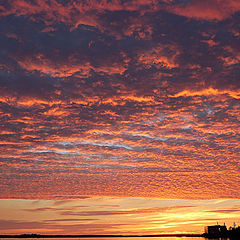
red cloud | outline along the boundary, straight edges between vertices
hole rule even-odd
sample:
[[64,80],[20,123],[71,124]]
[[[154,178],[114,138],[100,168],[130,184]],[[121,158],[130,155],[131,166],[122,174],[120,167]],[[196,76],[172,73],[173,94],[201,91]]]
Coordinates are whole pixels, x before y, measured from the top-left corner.
[[210,20],[210,21],[215,20],[220,21],[227,18],[231,17],[234,13],[240,10],[240,2],[237,0],[231,0],[227,1],[223,0],[190,0],[188,4],[184,5],[180,5],[174,6],[169,8],[170,12],[172,12],[178,15],[187,17],[188,18],[193,18],[197,19]]
[[[2,14],[0,11],[0,16],[7,16],[13,14],[17,16],[25,15],[30,17],[32,19],[36,19],[39,14],[42,15],[43,19],[45,23],[49,24],[57,22],[63,22],[77,26],[80,24],[94,25],[93,26],[97,25],[97,23],[92,15],[89,18],[88,12],[97,11],[97,12],[112,11],[119,11],[123,10],[130,11],[135,11],[140,9],[145,6],[148,9],[152,9],[151,11],[158,7],[158,0],[137,0],[127,1],[123,3],[119,0],[115,0],[109,1],[105,0],[101,1],[92,0],[82,1],[68,1],[68,3],[64,5],[55,0],[36,0],[31,2],[24,0],[11,0],[13,1],[8,1],[10,5],[6,8],[0,6],[0,10],[2,10]],[[164,0],[163,2],[169,2]]]

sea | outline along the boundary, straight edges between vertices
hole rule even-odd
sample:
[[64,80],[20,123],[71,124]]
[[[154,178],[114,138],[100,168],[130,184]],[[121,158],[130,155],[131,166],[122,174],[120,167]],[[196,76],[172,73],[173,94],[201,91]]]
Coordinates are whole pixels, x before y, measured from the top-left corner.
[[[94,238],[96,237],[86,238],[83,237],[79,238],[0,238],[0,240],[127,240],[125,239],[132,240],[207,240],[207,238],[201,237],[129,237],[131,238],[127,237],[100,237]],[[218,238],[216,239],[210,239],[213,240],[223,240],[223,238]],[[228,238],[224,238],[224,240],[231,240]]]

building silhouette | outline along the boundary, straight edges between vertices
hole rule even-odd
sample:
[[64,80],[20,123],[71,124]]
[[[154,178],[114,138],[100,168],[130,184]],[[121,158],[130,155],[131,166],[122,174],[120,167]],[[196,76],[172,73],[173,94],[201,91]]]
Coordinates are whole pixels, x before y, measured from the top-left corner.
[[240,226],[236,227],[236,224],[234,223],[233,227],[229,227],[229,229],[227,229],[226,225],[219,225],[217,222],[217,225],[207,226],[205,227],[205,231],[204,236],[208,238],[220,238],[224,237],[235,238],[240,239]]
[[221,225],[217,224],[217,225],[210,226],[206,226],[205,229],[205,234],[209,235],[220,236],[226,235],[227,231],[227,227],[225,225]]

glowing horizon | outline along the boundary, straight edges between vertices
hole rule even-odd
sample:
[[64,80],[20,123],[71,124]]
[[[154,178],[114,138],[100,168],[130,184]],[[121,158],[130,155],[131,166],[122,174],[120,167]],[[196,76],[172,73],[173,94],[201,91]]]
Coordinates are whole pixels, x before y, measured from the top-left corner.
[[[5,219],[0,221],[0,234],[21,234],[25,233],[46,234],[106,234],[127,234],[131,235],[138,234],[171,234],[188,233],[203,234],[204,226],[218,223],[225,224],[229,227],[233,225],[233,222],[239,221],[239,210],[240,200],[232,199],[210,200],[190,200],[168,199],[158,199],[110,197],[89,197],[75,200],[0,200],[0,209]],[[20,219],[15,216],[21,216]]]

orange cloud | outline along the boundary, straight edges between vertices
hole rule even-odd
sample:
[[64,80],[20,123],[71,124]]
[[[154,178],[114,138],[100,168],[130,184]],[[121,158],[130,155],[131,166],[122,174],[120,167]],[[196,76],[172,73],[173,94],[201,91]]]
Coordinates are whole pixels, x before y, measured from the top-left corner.
[[[134,197],[203,199],[214,198],[239,198],[238,146],[239,124],[239,71],[238,30],[233,18],[225,22],[217,23],[235,13],[230,8],[238,9],[237,1],[189,1],[184,5],[174,4],[174,1],[123,1],[69,1],[61,5],[59,1],[31,1],[15,0],[7,4],[1,14],[4,23],[9,21],[11,26],[3,26],[3,41],[6,47],[1,53],[4,57],[4,62],[0,64],[1,91],[0,104],[1,122],[0,163],[3,174],[0,183],[0,197],[5,198],[22,198],[61,199],[82,198],[82,195]],[[204,21],[178,21],[180,18],[167,13],[166,9],[173,13],[196,19],[216,21],[210,24]],[[19,29],[19,24],[25,27]],[[33,32],[38,37],[32,37]]]
[[187,96],[185,97],[192,96],[204,96],[221,95],[226,94],[233,98],[238,99],[240,99],[240,91],[236,90],[237,91],[231,90],[223,90],[215,89],[211,87],[210,88],[201,90],[193,91],[195,90],[184,90],[172,96],[174,97]]
[[111,65],[105,66],[100,66],[98,67],[91,65],[91,63],[87,61],[82,62],[84,63],[79,62],[79,60],[75,59],[71,56],[70,55],[66,63],[57,63],[46,58],[42,55],[37,55],[39,56],[19,60],[18,63],[21,67],[29,71],[38,71],[45,74],[49,75],[53,77],[69,77],[75,74],[79,77],[89,77],[90,73],[91,70],[95,70],[95,71],[100,73],[115,74],[123,74],[126,69],[126,68],[123,63],[122,65],[118,63],[111,63]]

